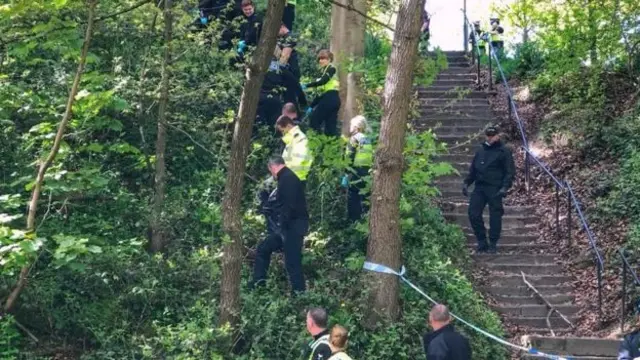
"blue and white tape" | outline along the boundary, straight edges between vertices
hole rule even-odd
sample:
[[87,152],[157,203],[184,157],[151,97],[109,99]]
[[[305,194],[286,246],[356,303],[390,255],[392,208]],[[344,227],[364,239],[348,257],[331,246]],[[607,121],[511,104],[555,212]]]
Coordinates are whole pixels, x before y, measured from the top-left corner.
[[[466,325],[475,331],[503,345],[525,352],[529,354],[536,355],[555,360],[571,360],[571,357],[565,357],[541,352],[534,348],[529,348],[515,344],[509,342],[478,327],[461,318],[453,313],[450,313],[451,316],[462,323]],[[403,265],[399,273],[398,272],[384,265],[369,262],[365,262],[363,268],[363,269],[374,272],[395,275],[399,277],[399,278],[413,289],[435,305],[439,303],[428,295],[418,287],[408,280],[405,276],[406,270]]]

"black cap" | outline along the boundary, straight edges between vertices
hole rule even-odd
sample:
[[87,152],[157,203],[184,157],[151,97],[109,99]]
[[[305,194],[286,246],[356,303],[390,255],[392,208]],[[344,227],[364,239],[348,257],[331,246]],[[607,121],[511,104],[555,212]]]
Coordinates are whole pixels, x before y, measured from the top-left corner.
[[491,126],[485,129],[485,135],[488,136],[494,136],[498,134],[499,132],[497,128],[498,127]]

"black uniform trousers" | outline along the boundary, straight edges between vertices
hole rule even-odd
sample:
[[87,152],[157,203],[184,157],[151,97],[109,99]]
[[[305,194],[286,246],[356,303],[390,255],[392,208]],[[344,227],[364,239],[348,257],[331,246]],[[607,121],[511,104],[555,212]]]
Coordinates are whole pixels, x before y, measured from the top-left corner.
[[283,15],[282,21],[285,25],[290,31],[293,31],[293,27],[295,22],[295,10],[296,6],[292,4],[287,4],[284,10]]
[[479,247],[484,248],[487,246],[486,235],[486,230],[483,219],[483,213],[485,206],[489,206],[490,225],[489,236],[491,244],[495,245],[500,238],[502,223],[502,217],[504,212],[503,205],[503,196],[496,195],[501,187],[480,184],[476,184],[473,192],[470,198],[470,203],[468,209],[469,221],[477,240]]
[[355,168],[356,174],[353,178],[349,186],[347,208],[350,221],[355,222],[361,219],[363,214],[367,212],[368,208],[364,201],[368,194],[363,194],[362,191],[366,184],[363,178],[368,175],[368,168]]
[[315,106],[312,113],[311,112],[310,126],[313,130],[319,133],[323,131],[322,126],[324,123],[324,134],[330,136],[338,136],[337,123],[338,114],[341,104],[338,90],[330,90],[321,95],[317,100],[314,100]]
[[267,238],[258,245],[254,267],[253,282],[254,285],[263,285],[266,278],[270,263],[272,253],[283,249],[285,261],[285,268],[288,275],[293,292],[305,291],[305,284],[302,266],[302,256],[303,240],[308,231],[309,224],[307,219],[296,219],[292,220],[288,228],[282,230],[282,236],[273,232],[269,232]]
[[273,93],[261,93],[260,96],[257,111],[257,123],[259,124],[266,125],[272,128],[275,124],[277,119],[281,114],[283,103],[280,95]]

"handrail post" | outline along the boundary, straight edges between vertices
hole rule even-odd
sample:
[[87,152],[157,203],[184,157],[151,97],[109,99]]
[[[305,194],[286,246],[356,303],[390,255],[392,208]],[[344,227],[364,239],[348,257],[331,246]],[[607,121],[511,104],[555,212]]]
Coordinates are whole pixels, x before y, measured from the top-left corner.
[[507,93],[508,109],[508,119],[510,124],[512,120],[512,116],[513,110],[511,104],[512,104],[512,100],[510,95],[511,94]]
[[560,191],[558,183],[556,181],[555,186],[555,219],[556,233],[556,237],[559,241],[561,239],[560,224],[559,216],[560,208]]
[[[598,271],[597,270],[598,284],[598,298],[599,318],[599,322],[600,326],[601,326],[603,322],[602,301],[602,266],[600,262],[596,261],[596,264]],[[594,252],[594,258],[595,256],[597,260],[597,256]]]
[[488,79],[489,86],[489,90],[492,90],[493,84],[492,65],[492,56],[493,50],[489,42],[488,41],[489,54],[488,59],[489,57],[489,81]]
[[525,149],[525,188],[528,193],[530,189],[530,155],[527,149]]
[[[568,241],[568,245],[570,249],[572,246],[572,235],[571,231],[572,225],[572,205],[571,192],[567,190],[567,221]],[[565,182],[565,183],[568,188],[568,183]]]
[[[627,267],[625,262],[623,258],[622,261],[622,279],[621,302],[621,310],[620,329],[622,334],[624,331],[624,325],[626,313],[626,285],[627,271]],[[622,259],[623,256],[622,251],[620,254]]]

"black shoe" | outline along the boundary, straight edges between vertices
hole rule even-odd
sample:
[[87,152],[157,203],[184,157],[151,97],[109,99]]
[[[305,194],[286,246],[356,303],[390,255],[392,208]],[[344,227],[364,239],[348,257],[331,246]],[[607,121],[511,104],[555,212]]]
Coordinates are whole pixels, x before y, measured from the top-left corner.
[[484,244],[479,244],[477,247],[476,252],[479,253],[485,253],[487,252],[489,248],[486,243]]
[[492,254],[496,254],[497,252],[497,248],[495,243],[490,243],[488,249],[488,253]]

